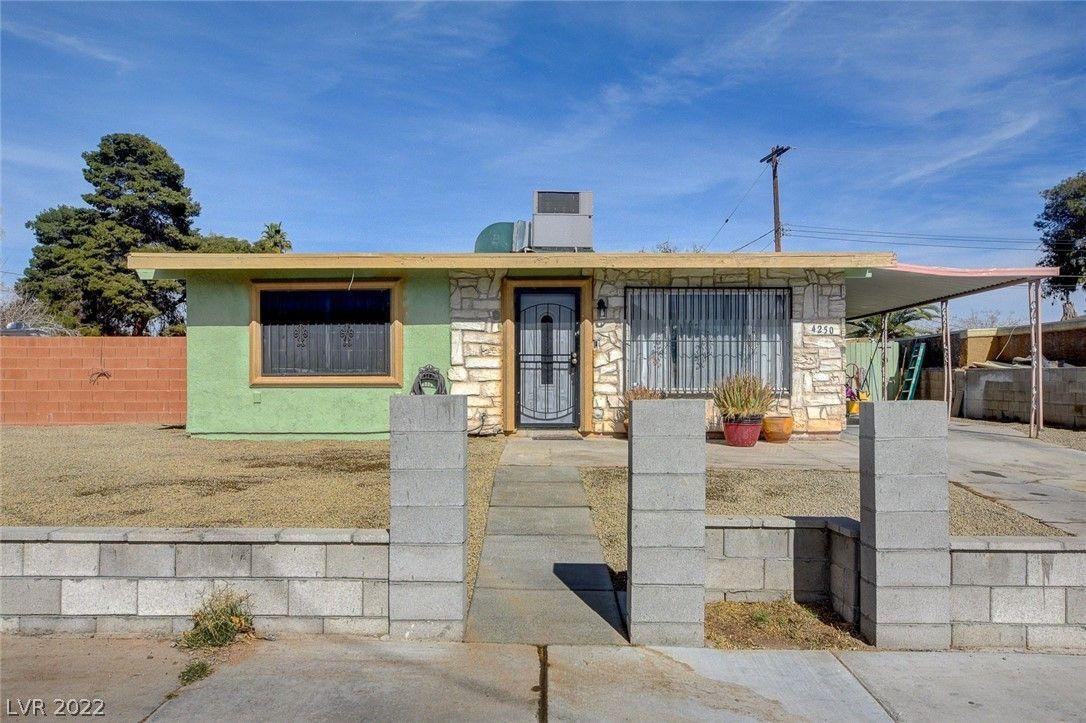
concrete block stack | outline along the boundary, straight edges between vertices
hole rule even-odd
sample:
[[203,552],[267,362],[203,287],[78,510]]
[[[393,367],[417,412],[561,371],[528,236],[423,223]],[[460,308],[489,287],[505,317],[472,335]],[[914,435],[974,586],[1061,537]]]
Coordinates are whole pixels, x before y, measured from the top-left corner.
[[467,609],[466,563],[467,539],[467,398],[462,395],[393,396],[390,401],[390,486],[389,611],[390,635],[398,638],[462,640]]
[[861,404],[860,429],[860,485],[861,507],[860,553],[860,629],[865,638],[883,649],[946,649],[951,643],[950,604],[949,508],[946,406],[942,401],[915,401],[911,402],[868,402]]
[[627,620],[631,643],[639,644],[700,646],[704,644],[705,568],[705,468],[706,464],[704,403],[699,400],[639,400],[632,403],[629,454]]

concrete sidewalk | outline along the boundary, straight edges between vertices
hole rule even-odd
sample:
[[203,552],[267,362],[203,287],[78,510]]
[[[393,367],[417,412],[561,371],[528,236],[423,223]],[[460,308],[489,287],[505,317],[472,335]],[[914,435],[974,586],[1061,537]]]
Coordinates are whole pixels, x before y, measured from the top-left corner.
[[56,636],[24,638],[0,636],[0,685],[6,700],[69,698],[102,698],[108,720],[318,720],[785,720],[1081,720],[1086,709],[1086,656],[1031,653],[751,651],[605,646],[534,646],[511,644],[381,642],[327,635],[254,642],[221,664],[209,678],[177,691],[177,675],[185,657],[161,641]]
[[184,690],[158,710],[151,720],[384,719],[421,720],[783,720],[1079,720],[1086,709],[1086,657],[1003,653],[834,653],[811,651],[723,651],[699,649],[619,647],[536,647],[517,645],[392,643],[307,639],[266,643],[258,653]]

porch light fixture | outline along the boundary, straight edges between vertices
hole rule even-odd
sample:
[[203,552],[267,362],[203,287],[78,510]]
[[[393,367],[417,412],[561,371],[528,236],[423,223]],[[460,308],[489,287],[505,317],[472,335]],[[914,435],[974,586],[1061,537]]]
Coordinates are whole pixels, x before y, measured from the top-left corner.
[[597,318],[607,318],[607,304],[605,298],[600,298],[597,302]]

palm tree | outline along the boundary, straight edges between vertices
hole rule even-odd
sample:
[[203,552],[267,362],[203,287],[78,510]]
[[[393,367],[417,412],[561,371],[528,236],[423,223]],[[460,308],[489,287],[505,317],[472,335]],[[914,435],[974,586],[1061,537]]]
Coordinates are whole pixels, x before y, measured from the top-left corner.
[[[887,319],[887,338],[904,338],[916,336],[926,332],[925,324],[919,323],[932,320],[939,314],[936,305],[928,305],[891,312]],[[857,337],[873,339],[881,338],[883,319],[882,315],[874,315],[848,322],[850,326],[848,336]]]
[[267,223],[261,236],[254,245],[253,250],[259,253],[283,253],[291,250],[292,246],[291,242],[282,227],[282,223]]

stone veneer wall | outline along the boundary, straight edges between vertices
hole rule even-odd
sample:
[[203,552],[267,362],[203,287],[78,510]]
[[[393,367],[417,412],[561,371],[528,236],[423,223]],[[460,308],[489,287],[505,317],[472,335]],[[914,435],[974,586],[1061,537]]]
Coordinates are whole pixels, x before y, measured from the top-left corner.
[[0,528],[0,626],[6,632],[37,633],[44,632],[174,634],[192,627],[191,616],[204,596],[217,587],[227,586],[250,595],[257,629],[269,633],[339,633],[381,637],[389,632],[388,537],[387,530],[301,529],[270,530],[241,528],[190,530],[151,528],[7,528]]
[[470,434],[493,434],[502,431],[502,411],[501,368],[502,359],[501,304],[501,274],[495,271],[469,272],[451,271],[450,276],[451,339],[451,366],[447,374],[451,384],[450,393],[466,395],[468,399],[468,428]]
[[[779,403],[779,411],[791,411],[795,421],[795,433],[800,435],[837,434],[843,429],[845,418],[843,393],[844,375],[844,327],[845,297],[843,273],[763,269],[728,269],[724,270],[603,270],[596,273],[594,288],[595,299],[605,299],[608,318],[596,320],[595,345],[595,367],[594,432],[603,433],[624,432],[623,369],[622,349],[626,286],[721,287],[791,287],[793,294],[792,317],[792,390]],[[814,322],[837,324],[841,332],[838,336],[816,336],[805,334],[804,324]],[[709,430],[721,430],[721,421],[711,403],[706,401],[706,413]]]
[[[623,330],[626,286],[723,287],[791,287],[793,292],[792,392],[781,400],[780,410],[792,412],[797,435],[838,434],[844,427],[844,280],[842,272],[731,269],[725,270],[597,270],[594,277],[593,302],[606,301],[606,317],[595,320],[593,431],[597,433],[624,432]],[[501,274],[497,272],[451,272],[450,279],[452,338],[451,393],[469,395],[469,429],[474,433],[499,431],[502,411],[500,294]],[[836,337],[806,335],[804,324],[815,322],[838,324],[842,333]],[[710,402],[705,402],[709,429],[720,430],[720,420]]]

